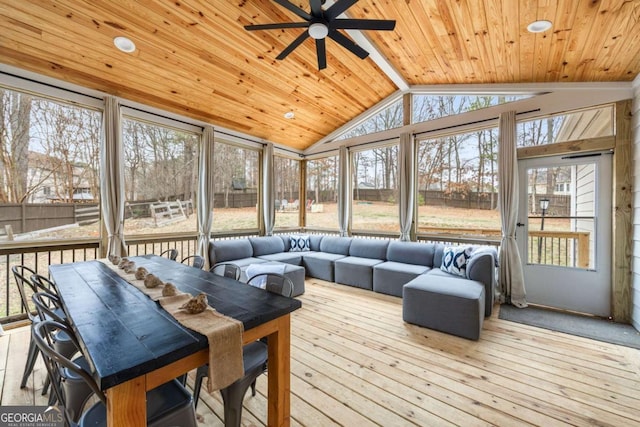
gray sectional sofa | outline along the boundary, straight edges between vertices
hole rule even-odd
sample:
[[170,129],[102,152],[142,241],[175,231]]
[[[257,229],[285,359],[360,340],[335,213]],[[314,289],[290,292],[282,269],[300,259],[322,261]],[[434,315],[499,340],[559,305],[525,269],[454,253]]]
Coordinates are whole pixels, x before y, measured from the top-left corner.
[[209,255],[211,264],[222,262],[237,263],[245,272],[248,266],[263,263],[286,263],[285,274],[294,280],[294,296],[304,293],[304,276],[311,277],[370,290],[403,298],[403,319],[408,322],[472,339],[478,339],[484,317],[491,316],[494,300],[496,255],[495,250],[476,250],[466,261],[463,275],[451,274],[441,270],[445,245],[345,237],[309,235],[307,251],[291,252],[289,235],[227,240],[210,240]]

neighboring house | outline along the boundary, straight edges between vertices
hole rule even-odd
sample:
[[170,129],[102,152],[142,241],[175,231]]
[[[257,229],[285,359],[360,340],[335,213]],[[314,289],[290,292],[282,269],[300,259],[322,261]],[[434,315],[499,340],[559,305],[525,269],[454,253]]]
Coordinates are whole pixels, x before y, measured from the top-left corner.
[[34,151],[30,151],[28,155],[28,187],[34,189],[26,202],[31,203],[82,202],[94,202],[94,196],[92,193],[88,174],[91,174],[83,164],[72,164],[72,191],[71,200],[64,195],[64,189],[66,177],[64,172],[66,165],[58,158]]

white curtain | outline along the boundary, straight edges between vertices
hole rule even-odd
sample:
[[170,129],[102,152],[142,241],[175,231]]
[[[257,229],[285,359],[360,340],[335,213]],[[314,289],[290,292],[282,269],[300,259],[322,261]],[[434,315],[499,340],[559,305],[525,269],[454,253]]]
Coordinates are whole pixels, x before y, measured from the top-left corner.
[[262,193],[263,205],[263,216],[266,236],[272,236],[275,223],[275,192],[274,169],[274,157],[273,144],[269,143],[264,147],[263,154],[263,189]]
[[196,253],[205,259],[205,269],[207,270],[211,267],[209,263],[208,251],[210,232],[213,220],[214,192],[214,129],[210,126],[205,126],[200,146],[198,176],[197,207],[198,232],[197,247]]
[[106,255],[127,256],[127,251],[124,239],[124,213],[125,203],[124,180],[124,165],[122,139],[120,106],[117,98],[108,95],[105,99],[105,108],[102,125],[103,142],[100,155],[101,168],[100,179],[100,189],[102,213],[108,237]]
[[500,275],[499,279],[501,296],[501,301],[509,301],[517,307],[523,308],[527,306],[525,289],[521,259],[516,241],[516,227],[519,202],[519,190],[516,145],[516,130],[515,111],[500,114],[498,165],[499,187],[499,202],[501,218],[502,237],[500,249]]
[[414,163],[415,159],[414,140],[413,135],[406,133],[400,134],[399,153],[399,201],[400,241],[411,241],[411,231],[413,223],[414,205],[414,194],[415,190],[414,183]]
[[341,146],[339,152],[338,201],[338,217],[340,236],[348,236],[348,231],[349,213],[351,180],[350,171],[349,153],[347,147]]

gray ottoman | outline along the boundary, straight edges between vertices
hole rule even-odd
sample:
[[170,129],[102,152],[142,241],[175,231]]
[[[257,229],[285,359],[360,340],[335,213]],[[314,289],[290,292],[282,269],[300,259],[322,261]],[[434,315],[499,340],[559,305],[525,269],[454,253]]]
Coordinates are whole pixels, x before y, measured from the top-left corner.
[[461,278],[439,276],[426,274],[418,276],[403,287],[403,321],[443,332],[478,341],[484,318],[485,296],[484,286],[478,282]]
[[[293,265],[292,264],[282,263],[274,261],[269,262],[259,263],[259,266],[280,265],[284,265],[284,276],[290,279],[293,284],[293,291],[292,296],[294,297],[303,294],[305,290],[305,267]],[[240,281],[245,282],[248,280],[246,273],[248,266],[240,268],[242,271]]]

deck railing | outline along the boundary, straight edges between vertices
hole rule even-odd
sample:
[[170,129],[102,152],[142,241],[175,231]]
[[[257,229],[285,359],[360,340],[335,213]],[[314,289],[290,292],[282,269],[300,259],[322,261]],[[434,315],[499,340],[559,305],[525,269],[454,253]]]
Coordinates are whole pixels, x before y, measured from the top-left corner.
[[[17,242],[3,243],[0,247],[0,325],[27,319],[11,269],[15,265],[24,265],[33,269],[40,274],[48,277],[48,269],[50,265],[99,259],[101,255],[99,239],[80,239],[82,240]],[[127,237],[126,244],[129,255],[135,256],[153,253],[158,254],[170,248],[179,250],[179,260],[196,253],[197,236],[191,232],[183,234],[163,234]],[[444,235],[436,235],[418,234],[418,241],[443,242],[450,244],[480,244],[499,245],[499,240],[466,238],[462,236],[458,238]],[[302,232],[308,234],[337,235],[337,229],[312,229],[292,228],[275,230],[275,234],[290,234]],[[249,230],[240,232],[211,233],[211,238],[219,240],[258,236],[260,230]],[[361,238],[395,239],[399,233],[358,231],[351,234]]]
[[590,232],[577,232],[544,230],[534,231],[530,230],[528,241],[528,263],[583,268],[589,268],[590,264]]

